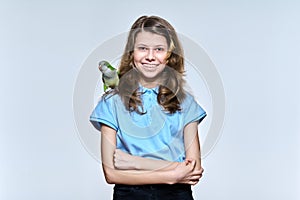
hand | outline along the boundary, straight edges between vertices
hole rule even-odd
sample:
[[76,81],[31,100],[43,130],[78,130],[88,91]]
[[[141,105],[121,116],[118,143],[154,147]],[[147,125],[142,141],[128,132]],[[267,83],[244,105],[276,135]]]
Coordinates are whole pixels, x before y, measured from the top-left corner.
[[204,170],[203,168],[199,169],[201,170],[195,169],[196,163],[196,161],[191,159],[188,159],[183,162],[178,164],[176,168],[175,168],[173,172],[174,172],[175,183],[181,183],[193,185],[197,184],[202,176]]
[[119,169],[126,170],[136,169],[135,164],[135,156],[129,155],[131,154],[126,153],[119,149],[115,149],[114,154],[114,164],[115,168]]

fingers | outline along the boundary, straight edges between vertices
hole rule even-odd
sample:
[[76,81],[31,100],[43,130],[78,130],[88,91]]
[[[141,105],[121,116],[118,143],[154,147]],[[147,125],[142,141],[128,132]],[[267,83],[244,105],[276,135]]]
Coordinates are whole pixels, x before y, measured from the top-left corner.
[[194,185],[192,186],[196,185],[199,181],[191,181],[187,184]]
[[122,153],[123,152],[119,149],[115,149],[114,154],[114,156],[121,155]]
[[191,178],[193,176],[202,176],[202,173],[199,171],[194,171],[191,173],[190,174]]
[[124,158],[123,158],[125,153],[123,152],[121,152],[123,151],[119,149],[115,149],[113,157],[114,159],[114,161],[120,160],[124,160]]
[[199,181],[202,176],[202,174],[198,175],[194,175],[189,177],[186,183],[192,185],[196,185]]
[[176,168],[175,169],[176,181],[177,183],[181,183],[193,185],[197,184],[202,176],[204,170],[200,165],[200,169],[198,169],[197,165],[197,161],[192,159],[187,159],[183,162],[178,164]]
[[113,155],[114,162],[116,162],[117,161],[119,156],[118,151],[116,148]]
[[204,170],[201,166],[201,169],[200,170],[202,174],[204,172]]
[[191,159],[187,159],[183,162],[185,162],[186,166],[189,166],[191,171],[194,170],[194,169],[196,165],[196,161]]
[[[196,166],[196,160],[190,159],[189,160],[188,158],[184,161],[186,165],[190,165],[190,169],[194,170]],[[202,167],[198,170],[196,170],[197,172],[202,173],[204,172],[204,170]]]
[[117,169],[122,169],[122,158],[121,153],[120,151],[122,150],[116,149],[115,149],[113,157],[114,165]]
[[204,170],[202,167],[198,170],[199,169],[195,169],[196,165],[195,159],[194,161],[189,161],[190,164],[189,168],[190,166],[191,173],[189,174],[190,176],[188,178],[188,184],[192,185],[196,185],[199,181],[201,177],[202,178]]
[[113,160],[114,166],[116,169],[125,169],[123,170],[135,169],[133,158],[130,154],[126,153],[119,149],[115,149],[113,156]]
[[187,158],[184,162],[187,164],[192,163],[193,159],[191,159]]

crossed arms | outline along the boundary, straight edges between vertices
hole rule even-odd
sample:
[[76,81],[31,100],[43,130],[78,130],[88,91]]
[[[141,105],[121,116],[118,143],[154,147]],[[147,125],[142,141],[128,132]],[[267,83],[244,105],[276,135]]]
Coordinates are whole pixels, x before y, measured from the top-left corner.
[[197,122],[192,122],[185,126],[184,131],[184,140],[186,155],[187,159],[183,162],[173,162],[162,160],[157,160],[145,158],[128,154],[116,148],[116,131],[110,127],[103,124],[101,127],[101,147],[102,165],[106,181],[110,184],[123,184],[132,185],[155,184],[170,184],[181,183],[193,185],[197,184],[203,173],[203,168],[201,167],[200,152],[200,147],[198,135]]

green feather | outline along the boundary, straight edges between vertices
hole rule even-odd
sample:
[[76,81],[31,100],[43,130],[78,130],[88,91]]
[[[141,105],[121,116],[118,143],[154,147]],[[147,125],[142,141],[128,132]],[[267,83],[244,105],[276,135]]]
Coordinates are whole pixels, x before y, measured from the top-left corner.
[[108,63],[107,67],[111,70],[114,71],[112,70],[117,70]]
[[104,84],[103,86],[104,88],[104,92],[106,92],[106,91],[109,87],[108,86]]

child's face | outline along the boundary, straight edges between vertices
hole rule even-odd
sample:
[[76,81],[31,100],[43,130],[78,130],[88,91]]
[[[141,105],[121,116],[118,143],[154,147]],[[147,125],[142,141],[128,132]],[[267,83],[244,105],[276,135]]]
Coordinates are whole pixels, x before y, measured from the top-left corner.
[[134,48],[133,57],[135,65],[137,69],[140,73],[142,78],[142,83],[148,83],[155,82],[160,74],[166,66],[166,59],[168,48],[167,39],[163,36],[149,32],[143,31],[137,34],[135,43]]

